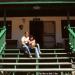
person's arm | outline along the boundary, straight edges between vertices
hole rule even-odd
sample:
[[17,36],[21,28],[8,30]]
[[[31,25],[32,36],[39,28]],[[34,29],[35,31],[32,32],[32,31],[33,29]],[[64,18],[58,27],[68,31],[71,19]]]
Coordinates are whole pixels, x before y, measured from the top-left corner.
[[22,46],[23,45],[25,45],[25,41],[23,36],[21,39]]
[[31,41],[29,41],[29,46],[32,48],[34,48],[36,44],[35,40]]

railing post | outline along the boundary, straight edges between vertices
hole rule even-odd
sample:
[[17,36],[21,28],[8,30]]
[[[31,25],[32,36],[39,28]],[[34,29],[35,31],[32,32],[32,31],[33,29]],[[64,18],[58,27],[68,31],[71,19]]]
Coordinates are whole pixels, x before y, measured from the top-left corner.
[[64,75],[62,71],[61,74],[62,75]]
[[6,9],[4,9],[4,26],[6,26]]
[[[36,69],[40,68],[39,67],[39,66],[40,65],[36,64]],[[36,60],[36,63],[40,63],[39,62],[38,57]],[[39,75],[39,72],[36,71],[36,75]]]
[[15,75],[15,72],[13,72],[13,75]]

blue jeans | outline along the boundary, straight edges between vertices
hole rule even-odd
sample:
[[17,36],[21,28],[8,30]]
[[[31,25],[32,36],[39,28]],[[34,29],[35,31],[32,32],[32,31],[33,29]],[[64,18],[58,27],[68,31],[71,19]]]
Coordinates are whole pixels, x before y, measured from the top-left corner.
[[35,54],[37,58],[41,57],[39,55],[39,51],[38,47],[33,48],[35,49]]
[[38,52],[41,53],[40,48],[40,46],[37,42],[36,46],[37,44]]
[[36,56],[38,58],[41,56],[39,54],[41,53],[40,48],[40,46],[37,42],[35,49],[34,47]]
[[30,56],[31,56],[30,49],[28,45],[26,44],[24,44],[23,47],[25,50],[25,52],[26,50],[29,55]]

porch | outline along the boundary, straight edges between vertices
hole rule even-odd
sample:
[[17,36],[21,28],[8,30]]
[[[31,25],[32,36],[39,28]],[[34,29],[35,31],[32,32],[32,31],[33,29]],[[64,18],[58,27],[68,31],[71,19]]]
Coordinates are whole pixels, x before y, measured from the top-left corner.
[[[0,13],[1,11],[0,15],[1,19],[0,17],[1,24],[0,35],[0,72],[2,75],[22,75],[20,74],[25,75],[25,74],[28,75],[75,75],[75,38],[75,26],[74,21],[70,21],[72,20],[75,20],[74,15],[75,17],[75,2],[73,1],[67,2],[67,1],[62,3],[61,1],[56,1],[59,3],[55,4],[55,2],[50,2],[52,1],[46,2],[46,1],[44,2],[4,2],[0,3]],[[25,33],[23,32],[28,31],[35,36],[36,36],[36,40],[40,43],[42,53],[40,54],[40,58],[36,58],[34,53],[32,51],[32,58],[30,58],[25,54],[23,52],[22,53],[18,47],[17,49],[17,40],[20,40],[20,37],[23,35],[20,33]],[[61,42],[65,43],[65,47],[64,48],[63,44],[61,48],[59,45],[57,49],[57,43],[61,44]],[[68,39],[67,43],[63,42],[63,40],[68,38]],[[7,48],[6,50],[5,45],[7,45],[11,48],[9,49]],[[68,30],[68,33],[67,34],[64,30],[64,27],[67,32]],[[19,25],[23,26],[23,29],[19,27],[21,26]],[[3,17],[4,14],[4,19]],[[69,36],[64,36],[67,35]],[[7,44],[6,42],[7,39]],[[51,15],[51,19],[50,17]],[[72,25],[73,23],[73,27]],[[39,41],[38,39],[39,37]],[[35,32],[37,33],[34,33]]]

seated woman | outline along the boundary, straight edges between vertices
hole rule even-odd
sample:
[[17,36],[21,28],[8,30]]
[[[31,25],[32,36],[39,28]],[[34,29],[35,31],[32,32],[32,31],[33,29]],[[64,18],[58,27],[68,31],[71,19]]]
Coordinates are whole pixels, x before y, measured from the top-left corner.
[[28,55],[29,53],[29,57],[33,57],[32,56],[30,52],[28,43],[29,39],[29,32],[25,32],[21,39],[22,46],[25,53],[27,52]]
[[41,57],[40,56],[39,54],[41,53],[40,50],[39,46],[36,44],[36,41],[33,36],[30,36],[29,39],[29,46],[31,49],[35,49],[35,53],[37,58]]

